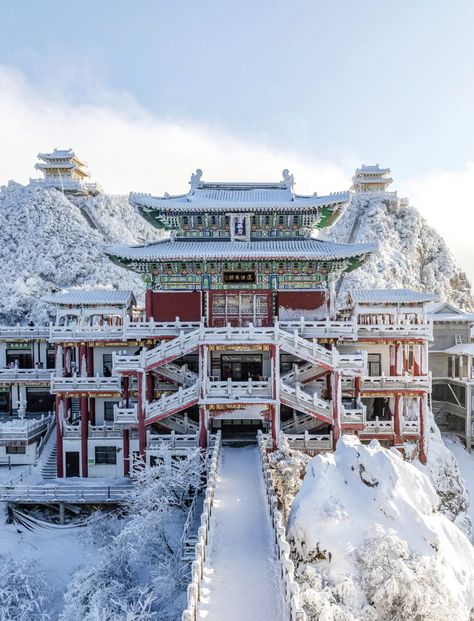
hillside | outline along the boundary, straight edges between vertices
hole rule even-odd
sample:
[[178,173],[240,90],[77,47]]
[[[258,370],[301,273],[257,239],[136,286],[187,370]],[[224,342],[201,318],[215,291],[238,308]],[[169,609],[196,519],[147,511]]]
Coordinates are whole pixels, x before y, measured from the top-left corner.
[[410,288],[433,293],[465,309],[473,308],[471,285],[466,275],[460,268],[440,234],[432,228],[414,207],[398,205],[397,201],[377,195],[370,199],[365,195],[354,194],[351,204],[339,221],[328,234],[326,238],[342,243],[355,243],[373,241],[379,241],[379,250],[363,267],[345,276],[340,287],[340,303],[344,300],[346,291],[352,287],[373,288],[395,287]]
[[0,244],[3,268],[0,274],[0,286],[3,293],[0,305],[0,323],[14,324],[31,318],[37,323],[49,321],[47,307],[42,300],[47,295],[66,287],[80,286],[108,285],[120,288],[132,288],[137,295],[144,289],[139,276],[112,264],[102,251],[104,244],[112,242],[138,243],[155,238],[157,234],[130,206],[126,197],[116,197],[104,195],[94,198],[69,200],[58,190],[24,186],[11,182],[0,189]]

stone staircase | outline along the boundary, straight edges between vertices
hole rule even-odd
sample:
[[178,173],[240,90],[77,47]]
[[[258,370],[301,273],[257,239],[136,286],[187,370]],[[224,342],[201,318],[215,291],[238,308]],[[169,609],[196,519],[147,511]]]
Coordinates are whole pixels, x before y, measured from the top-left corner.
[[54,442],[49,454],[43,464],[42,464],[40,472],[43,479],[53,479],[57,478],[57,444],[54,438]]

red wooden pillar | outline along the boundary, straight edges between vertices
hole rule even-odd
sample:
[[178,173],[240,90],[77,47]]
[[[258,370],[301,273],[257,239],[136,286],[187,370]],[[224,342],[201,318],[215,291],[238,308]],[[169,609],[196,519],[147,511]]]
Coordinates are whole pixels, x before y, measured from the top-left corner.
[[146,397],[147,401],[151,403],[154,399],[155,385],[155,376],[151,372],[146,375]]
[[275,405],[270,405],[270,414],[271,428],[272,446],[272,450],[276,450],[278,446],[278,433],[277,414]]
[[208,434],[207,423],[207,413],[205,407],[200,406],[199,411],[199,445],[200,449],[206,449],[207,447]]
[[420,428],[419,451],[419,456],[421,464],[426,464],[427,460],[426,449],[426,413],[427,409],[426,405],[427,397],[425,393],[424,395],[420,397],[420,411],[419,415],[420,421]]
[[63,448],[63,435],[62,431],[61,408],[61,403],[62,399],[61,395],[56,395],[55,402],[56,426],[56,433],[57,455],[57,478],[64,478]]
[[400,407],[400,395],[396,394],[394,398],[395,399],[394,410],[394,440],[396,444],[400,444],[402,440],[401,435]]
[[361,389],[361,378],[360,374],[355,376],[354,387],[354,396],[356,400],[360,399]]
[[129,476],[130,470],[130,451],[129,430],[124,428],[123,433],[123,455],[124,465],[123,464],[124,471],[124,476]]
[[331,373],[326,374],[326,399],[331,401],[332,397],[332,384]]
[[129,406],[129,378],[128,376],[124,376],[122,382],[122,388],[123,386],[122,394],[122,398],[125,404],[125,408]]
[[88,400],[86,396],[81,396],[80,399],[81,428],[81,471],[82,477],[88,477],[88,411],[87,406]]
[[137,389],[138,396],[137,403],[138,417],[138,425],[139,447],[139,458],[146,464],[146,433],[145,422],[144,399],[144,373],[138,373],[137,377],[138,391]]
[[83,367],[85,363],[86,369],[86,376],[90,375],[88,371],[88,364],[87,346],[83,343],[82,342],[79,346],[79,358],[77,366],[78,368],[78,375],[82,376],[83,374]]
[[96,417],[95,398],[91,397],[89,397],[89,416],[90,424],[95,427],[96,421]]
[[341,375],[339,371],[336,370],[331,373],[331,390],[332,404],[333,426],[333,449],[335,450],[341,434]]

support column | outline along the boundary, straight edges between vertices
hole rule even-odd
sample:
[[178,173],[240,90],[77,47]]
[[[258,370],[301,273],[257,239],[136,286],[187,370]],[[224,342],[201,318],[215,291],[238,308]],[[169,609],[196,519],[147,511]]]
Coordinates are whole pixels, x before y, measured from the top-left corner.
[[331,373],[331,388],[332,404],[333,426],[333,448],[336,449],[338,440],[339,440],[341,433],[341,372],[336,370]]
[[82,377],[86,377],[89,375],[87,361],[88,361],[87,350],[85,343],[81,343],[79,347],[78,366],[78,375]]
[[153,293],[152,289],[147,289],[145,295],[145,307],[146,319],[148,322],[153,315],[153,310],[152,306],[153,302]]
[[427,411],[427,394],[424,394],[420,399],[420,429],[419,452],[419,456],[421,464],[426,464],[427,460],[426,449],[427,421],[426,419]]
[[129,430],[124,428],[123,433],[123,458],[124,462],[123,466],[124,472],[124,476],[129,476],[130,472],[130,443]]
[[145,421],[144,398],[145,387],[144,374],[143,372],[138,372],[137,379],[138,388],[137,392],[138,400],[137,408],[138,414],[138,425],[139,447],[139,458],[146,464],[146,434]]
[[56,435],[57,457],[57,478],[64,478],[63,448],[63,441],[62,418],[62,412],[63,408],[62,399],[61,395],[56,395],[55,402],[56,426]]
[[272,446],[272,450],[276,450],[278,447],[279,423],[279,411],[275,405],[270,405],[270,418],[271,426]]
[[278,440],[280,432],[280,425],[281,421],[280,416],[280,349],[279,345],[271,345],[271,363],[272,385],[272,396],[275,401],[275,404],[270,406],[270,419],[271,423],[272,445],[273,450],[276,450],[278,446]]
[[94,374],[94,348],[90,346],[88,347],[87,348],[87,362],[88,376],[93,378]]
[[208,430],[208,418],[206,410],[204,406],[199,406],[199,447],[203,450],[207,448]]
[[80,399],[81,428],[81,477],[88,477],[88,413],[87,404],[88,400],[86,396],[81,396]]
[[[465,428],[466,448],[470,453],[472,446],[472,388],[470,384],[466,384],[466,415]],[[469,356],[469,360],[471,359]]]
[[400,395],[396,394],[394,397],[394,438],[395,444],[401,444],[402,441],[401,434],[400,407]]
[[361,388],[361,378],[360,374],[355,376],[354,385],[354,396],[356,400],[360,400]]

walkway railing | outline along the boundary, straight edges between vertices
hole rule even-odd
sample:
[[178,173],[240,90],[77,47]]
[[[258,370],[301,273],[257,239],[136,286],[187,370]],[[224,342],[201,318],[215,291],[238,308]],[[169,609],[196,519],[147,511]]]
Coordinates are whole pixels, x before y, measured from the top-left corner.
[[300,589],[298,584],[295,579],[295,571],[294,564],[290,557],[290,547],[286,537],[286,531],[282,515],[278,508],[278,501],[273,484],[263,435],[260,430],[258,433],[258,443],[261,460],[262,471],[268,504],[273,528],[275,547],[278,556],[280,567],[280,578],[282,583],[284,599],[289,621],[307,621],[307,615],[301,606],[299,597]]
[[50,414],[37,419],[14,419],[0,424],[0,440],[27,440],[37,435],[46,431],[54,418],[52,414]]
[[0,501],[4,501],[28,503],[60,502],[81,503],[106,502],[126,501],[130,494],[130,487],[127,485],[100,485],[57,484],[53,485],[6,485],[0,486]]
[[20,381],[25,382],[32,381],[36,382],[40,381],[45,383],[49,381],[53,370],[51,369],[39,369],[35,368],[31,369],[23,369],[16,367],[9,367],[7,368],[0,369],[0,382],[11,382],[15,383]]
[[192,562],[191,567],[191,580],[187,588],[187,606],[182,615],[182,621],[197,621],[198,617],[198,605],[201,598],[201,582],[203,578],[204,565],[208,554],[210,521],[214,504],[214,498],[217,476],[217,470],[219,461],[221,446],[221,432],[217,431],[216,438],[208,472],[206,491],[198,532],[197,542],[195,546],[195,558]]

